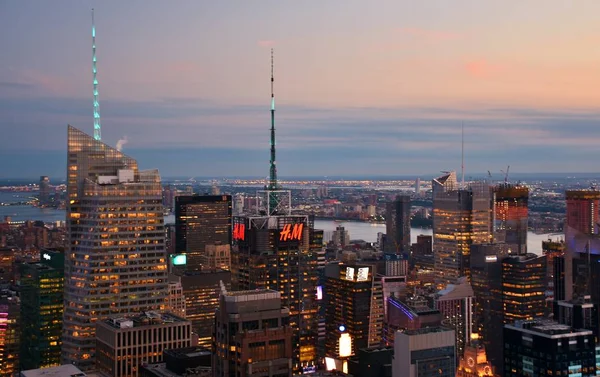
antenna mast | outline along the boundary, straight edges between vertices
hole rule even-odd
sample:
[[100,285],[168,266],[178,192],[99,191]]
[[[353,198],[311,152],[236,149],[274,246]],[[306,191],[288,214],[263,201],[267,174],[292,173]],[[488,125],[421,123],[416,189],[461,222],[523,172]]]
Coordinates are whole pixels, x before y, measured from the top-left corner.
[[101,130],[100,115],[98,93],[97,69],[96,64],[96,54],[95,31],[94,14],[94,10],[92,7],[92,59],[93,81],[93,104],[94,126],[94,140],[101,140]]
[[464,159],[464,122],[462,122],[461,129],[461,134],[462,138],[461,139],[461,188],[463,189],[465,188],[465,184],[464,177],[465,179]]
[[274,66],[273,49],[271,49],[271,113],[271,123],[270,150],[270,173],[268,189],[272,191],[272,190],[276,190],[279,188],[277,180],[276,157],[276,149],[275,126],[275,109],[274,86]]

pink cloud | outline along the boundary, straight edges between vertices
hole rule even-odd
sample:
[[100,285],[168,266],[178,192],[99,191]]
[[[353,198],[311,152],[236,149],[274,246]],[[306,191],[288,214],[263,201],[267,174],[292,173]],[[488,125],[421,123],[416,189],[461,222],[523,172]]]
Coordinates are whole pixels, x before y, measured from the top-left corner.
[[29,85],[40,88],[45,91],[54,94],[60,94],[62,95],[70,93],[72,88],[72,87],[67,79],[31,69],[8,69],[13,71],[18,83]]
[[458,39],[462,37],[462,34],[452,32],[431,30],[411,27],[401,28],[397,29],[401,34],[409,36],[413,38],[429,42],[438,42]]
[[259,40],[258,42],[257,40],[257,45],[261,47],[272,47],[274,46],[276,42],[273,40]]
[[480,59],[468,61],[464,64],[464,68],[467,73],[471,76],[479,78],[484,77],[488,77],[502,70],[502,67],[499,65],[489,63],[486,59]]
[[183,73],[187,74],[192,73],[197,73],[201,71],[201,67],[196,63],[192,61],[178,61],[172,63],[168,65],[167,70],[172,72],[179,73]]

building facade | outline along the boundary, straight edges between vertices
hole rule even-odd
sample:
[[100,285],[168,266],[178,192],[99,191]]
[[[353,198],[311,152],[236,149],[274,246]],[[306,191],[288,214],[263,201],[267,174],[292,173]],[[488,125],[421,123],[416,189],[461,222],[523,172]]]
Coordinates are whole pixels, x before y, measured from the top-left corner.
[[190,347],[192,337],[191,332],[191,322],[169,313],[163,314],[155,312],[145,312],[137,315],[126,317],[117,317],[97,322],[96,334],[97,342],[97,353],[96,366],[99,371],[107,374],[112,377],[138,377],[142,363],[155,363],[163,360],[163,350],[168,349]]
[[186,302],[186,318],[191,321],[193,330],[198,336],[198,345],[208,348],[211,347],[214,328],[214,318],[215,312],[219,305],[219,298],[222,282],[227,289],[230,289],[231,274],[229,271],[220,270],[212,271],[189,272],[180,277]]
[[65,253],[65,301],[62,354],[63,363],[73,364],[83,370],[89,370],[95,366],[95,323],[111,316],[147,310],[165,310],[168,293],[168,273],[160,177],[157,170],[140,171],[135,160],[73,127],[68,126],[67,200],[67,249]]
[[472,184],[469,188],[458,189],[455,172],[451,173],[433,180],[433,249],[435,270],[441,281],[451,284],[462,276],[470,277],[470,248],[471,244],[486,243],[491,242],[491,204],[489,187],[484,183]]
[[494,187],[494,242],[502,242],[507,244],[513,253],[520,255],[527,254],[528,211],[528,202],[529,190],[526,186],[514,185],[506,183]]
[[317,351],[316,347],[318,330],[317,313],[317,275],[318,251],[322,249],[322,239],[314,229],[313,217],[298,215],[280,215],[264,216],[258,215],[234,218],[233,236],[234,240],[234,249],[232,255],[232,288],[239,290],[268,289],[280,292],[282,304],[289,309],[289,319],[293,332],[292,344],[294,369],[295,373],[315,370],[317,363]]
[[232,240],[231,228],[232,220],[232,197],[228,195],[187,195],[176,197],[175,202],[176,245],[176,254],[187,254],[186,271],[198,271],[209,261],[206,257],[206,245],[230,245]]
[[386,203],[386,253],[401,254],[408,256],[410,253],[411,240],[410,235],[411,207],[411,200],[409,195],[398,195],[393,202]]
[[21,309],[20,313],[21,321],[20,361],[21,370],[53,367],[61,365],[62,327],[64,304],[63,300],[64,286],[64,254],[47,250],[42,252],[41,262],[20,264],[20,286]]
[[260,289],[249,291],[228,292],[224,286],[221,292],[219,307],[216,312],[215,327],[215,341],[213,359],[213,372],[215,377],[227,377],[231,376],[242,377],[260,376],[287,377],[292,377],[292,341],[293,331],[289,324],[289,309],[282,305],[281,295],[278,291]]
[[454,334],[454,330],[447,329],[442,327],[429,327],[421,329],[406,331],[398,334],[395,338],[393,362],[392,363],[392,377],[454,377],[456,372],[455,339]]
[[512,324],[506,325],[504,329],[504,376],[508,377],[527,376],[576,376],[587,377],[596,376],[596,342],[591,330],[579,330],[547,320],[540,321],[523,321]]

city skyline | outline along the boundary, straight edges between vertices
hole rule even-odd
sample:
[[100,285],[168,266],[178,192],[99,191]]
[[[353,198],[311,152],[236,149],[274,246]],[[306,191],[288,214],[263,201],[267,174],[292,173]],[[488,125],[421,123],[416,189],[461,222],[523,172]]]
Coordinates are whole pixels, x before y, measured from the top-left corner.
[[513,172],[594,172],[595,136],[600,136],[595,120],[600,114],[594,89],[600,82],[594,65],[600,54],[593,48],[600,39],[600,27],[594,20],[600,4],[580,1],[575,5],[533,2],[522,4],[453,2],[452,7],[440,2],[418,5],[382,1],[367,9],[362,2],[330,2],[318,8],[300,4],[259,3],[213,4],[181,2],[175,8],[159,2],[104,3],[63,1],[56,3],[2,3],[0,11],[0,47],[5,52],[0,59],[0,103],[0,157],[15,161],[3,170],[4,177],[64,176],[65,124],[92,132],[91,7],[96,9],[98,72],[104,141],[110,145],[127,136],[126,152],[168,176],[266,176],[268,163],[269,91],[269,49],[275,47],[279,175],[283,176],[330,175],[419,175],[460,168],[461,121],[465,124],[466,172],[496,172],[510,164]]

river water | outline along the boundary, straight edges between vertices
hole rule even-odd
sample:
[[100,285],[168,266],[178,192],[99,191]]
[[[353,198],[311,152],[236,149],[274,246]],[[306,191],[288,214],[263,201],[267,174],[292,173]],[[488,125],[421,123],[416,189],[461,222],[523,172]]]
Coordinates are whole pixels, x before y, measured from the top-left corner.
[[[368,242],[376,242],[378,232],[385,233],[385,224],[378,224],[362,222],[323,220],[315,220],[315,228],[324,230],[326,233],[325,238],[335,230],[337,226],[343,226],[349,233],[350,239],[361,239]],[[18,206],[0,206],[0,220],[3,220],[5,216],[10,216],[13,221],[36,220],[47,222],[65,221],[65,211],[61,210],[46,208],[41,208],[25,205]],[[528,232],[528,251],[537,254],[541,254],[542,250],[542,241],[548,240],[551,235],[554,240],[557,235],[539,234]],[[0,203],[5,203],[26,201],[38,193],[0,192]],[[411,242],[415,243],[418,235],[432,235],[432,229],[411,228]],[[165,216],[165,223],[174,223],[174,215]]]

